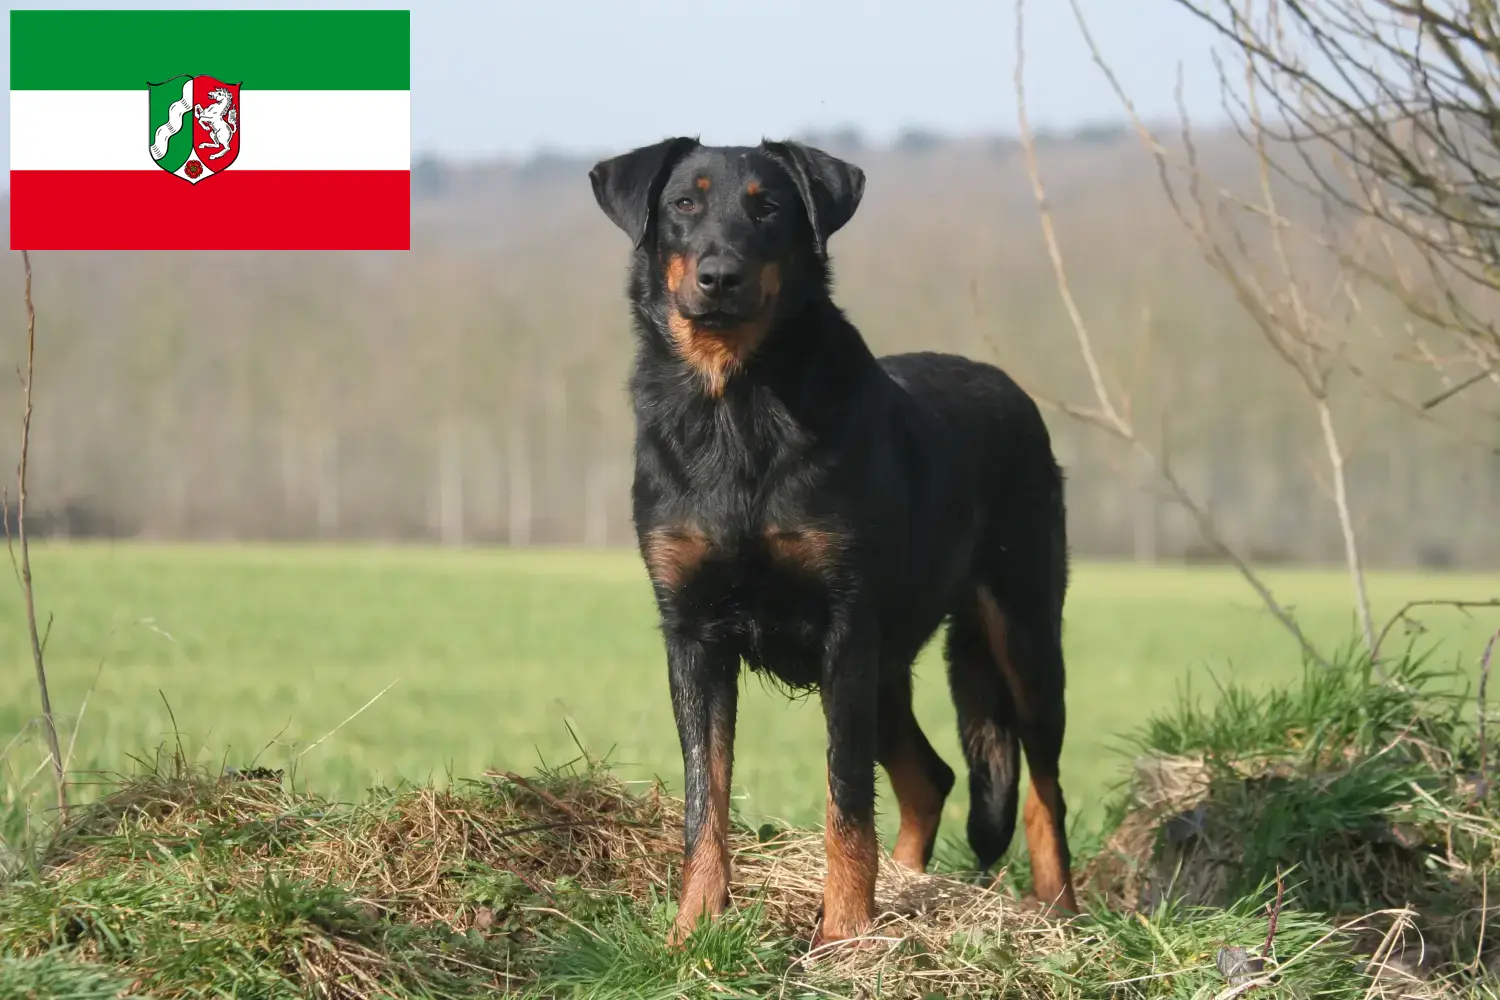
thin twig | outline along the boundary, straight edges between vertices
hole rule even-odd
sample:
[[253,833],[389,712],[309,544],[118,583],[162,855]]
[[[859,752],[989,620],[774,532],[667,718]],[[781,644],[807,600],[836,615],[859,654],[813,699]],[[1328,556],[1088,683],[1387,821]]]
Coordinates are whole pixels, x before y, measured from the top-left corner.
[[1016,0],[1016,36],[1017,58],[1015,73],[1018,121],[1024,155],[1034,197],[1038,206],[1040,221],[1049,257],[1056,279],[1059,292],[1078,340],[1079,349],[1101,408],[1106,418],[1124,434],[1127,429],[1126,421],[1117,412],[1105,383],[1088,331],[1072,293],[1054,227],[1044,184],[1040,172],[1026,108],[1026,95],[1024,79],[1024,0]]
[[[1269,309],[1261,309],[1262,315],[1278,317],[1265,325],[1267,334],[1278,333],[1282,341],[1280,354],[1292,364],[1316,406],[1334,485],[1334,500],[1345,548],[1347,569],[1350,575],[1361,629],[1369,656],[1375,660],[1375,639],[1367,587],[1350,505],[1344,455],[1333,421],[1329,395],[1328,376],[1315,357],[1325,347],[1318,342],[1312,314],[1306,306],[1286,248],[1281,215],[1272,180],[1272,163],[1266,148],[1267,131],[1261,116],[1253,64],[1247,63],[1247,92],[1264,207],[1273,221],[1268,225],[1275,255],[1280,265],[1285,293],[1292,306],[1291,322]],[[1383,678],[1383,670],[1376,662],[1373,669]]]
[[1481,898],[1479,932],[1476,939],[1479,943],[1469,968],[1470,974],[1477,974],[1482,960],[1485,956],[1484,942],[1487,928],[1488,904],[1488,890],[1490,879],[1486,877],[1481,879]]
[[32,394],[35,348],[35,313],[32,294],[32,274],[28,251],[21,250],[24,272],[24,298],[27,317],[27,343],[26,366],[22,384],[24,404],[17,476],[18,494],[17,498],[16,531],[20,548],[19,563],[9,528],[9,517],[5,517],[5,527],[11,559],[20,581],[24,598],[33,657],[41,704],[43,729],[52,763],[60,818],[65,825],[69,821],[65,769],[52,710],[43,654],[43,642],[37,621],[26,521],[27,477],[31,421],[33,411]]
[[1477,696],[1478,704],[1477,735],[1479,746],[1477,798],[1482,799],[1488,797],[1487,772],[1487,742],[1486,719],[1487,687],[1490,673],[1491,659],[1496,642],[1500,639],[1500,630],[1497,630],[1488,641],[1481,656]]
[[1377,676],[1383,680],[1385,672],[1376,658],[1377,649],[1366,579],[1353,522],[1353,516],[1348,495],[1345,457],[1334,426],[1331,408],[1326,394],[1314,394],[1314,402],[1317,410],[1333,480],[1334,502],[1344,543],[1347,568],[1354,591],[1355,602],[1363,639]]
[[1493,372],[1482,370],[1420,404],[1420,408],[1424,411],[1432,410],[1449,399],[1481,381],[1493,377]]
[[1270,960],[1280,912],[1282,908],[1284,895],[1284,882],[1281,870],[1278,865],[1275,900],[1268,907],[1268,928],[1266,938],[1261,950],[1261,957],[1266,960]]
[[1407,612],[1419,607],[1449,607],[1461,610],[1485,608],[1500,608],[1500,597],[1483,600],[1432,599],[1411,600],[1405,603],[1386,623],[1376,637],[1375,655],[1378,656],[1391,629],[1400,621],[1404,620]]
[[548,792],[527,779],[513,772],[502,770],[486,770],[483,776],[501,778],[530,792],[545,803],[565,815],[576,818],[576,813],[572,808]]

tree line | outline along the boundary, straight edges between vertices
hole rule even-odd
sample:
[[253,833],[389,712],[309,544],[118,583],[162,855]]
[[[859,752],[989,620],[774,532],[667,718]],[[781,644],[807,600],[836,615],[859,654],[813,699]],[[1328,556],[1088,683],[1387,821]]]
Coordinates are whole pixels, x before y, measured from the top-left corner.
[[[38,324],[30,511],[33,534],[164,539],[370,540],[503,545],[628,545],[631,426],[625,387],[632,346],[623,297],[628,245],[594,206],[585,174],[592,159],[553,156],[468,167],[423,160],[415,171],[411,253],[35,253]],[[1088,315],[1105,374],[1157,451],[1210,510],[1225,538],[1260,561],[1337,562],[1341,533],[1318,475],[1317,419],[1291,374],[1246,332],[1249,321],[1167,208],[1152,163],[1130,135],[1098,129],[1037,144],[1079,308]],[[832,244],[837,297],[878,351],[952,350],[995,362],[1048,403],[1084,398],[1089,390],[1049,268],[1020,154],[1012,140],[912,137],[883,148],[837,132],[818,139],[868,171],[863,206]],[[1494,387],[1463,395],[1419,421],[1392,399],[1397,390],[1441,389],[1431,368],[1413,364],[1384,332],[1410,323],[1398,304],[1372,292],[1340,319],[1365,378],[1341,382],[1332,402],[1348,443],[1347,479],[1370,565],[1500,566],[1500,424]],[[1072,536],[1077,555],[1154,561],[1211,557],[1195,525],[1115,441],[1049,407],[1046,412],[1067,477]],[[1255,162],[1236,135],[1201,136],[1196,154],[1225,184],[1254,183]],[[0,308],[17,323],[22,313],[19,272],[0,284]],[[5,379],[0,406],[16,410],[19,389]],[[15,338],[4,339],[5,364],[21,362]]]

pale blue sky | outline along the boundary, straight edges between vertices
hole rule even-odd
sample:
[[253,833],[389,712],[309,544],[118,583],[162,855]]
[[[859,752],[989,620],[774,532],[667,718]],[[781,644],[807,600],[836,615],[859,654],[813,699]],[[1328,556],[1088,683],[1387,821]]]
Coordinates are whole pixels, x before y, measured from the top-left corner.
[[[680,133],[699,134],[708,142],[747,142],[817,128],[851,125],[880,140],[912,125],[954,134],[1014,132],[1014,0],[531,0],[413,0],[402,2],[321,0],[319,7],[403,7],[412,9],[413,151],[469,160],[546,149],[570,152],[612,151]],[[1197,121],[1221,118],[1217,81],[1209,54],[1212,37],[1171,0],[1082,0],[1095,34],[1128,90],[1148,117],[1173,116],[1176,62],[1184,62],[1187,102]],[[1066,0],[1031,0],[1027,5],[1028,99],[1034,125],[1061,128],[1120,117],[1119,105],[1090,60]],[[219,6],[202,2],[40,0],[10,7],[158,8]],[[224,7],[299,7],[307,4],[240,0]],[[8,83],[9,17],[0,29]]]

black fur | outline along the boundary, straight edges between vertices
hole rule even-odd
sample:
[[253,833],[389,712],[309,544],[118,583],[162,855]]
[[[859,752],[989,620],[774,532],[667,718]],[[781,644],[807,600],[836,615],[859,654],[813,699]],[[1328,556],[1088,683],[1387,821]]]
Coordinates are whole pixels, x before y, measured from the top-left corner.
[[[955,777],[917,728],[910,706],[910,667],[922,647],[946,619],[950,685],[963,729],[972,796],[968,840],[985,868],[1003,855],[1015,830],[1019,747],[1024,747],[1033,774],[1056,775],[1064,727],[1061,619],[1067,576],[1063,481],[1036,405],[1008,376],[993,366],[951,355],[918,352],[877,359],[830,296],[827,242],[854,215],[864,191],[864,173],[828,154],[793,142],[712,148],[679,138],[600,163],[590,175],[601,209],[635,241],[628,293],[639,343],[630,384],[637,428],[633,512],[643,554],[653,573],[685,766],[687,851],[691,857],[710,807],[708,763],[717,741],[732,740],[740,662],[796,688],[818,688],[826,711],[831,815],[858,826],[873,823],[876,759],[887,764],[901,738],[934,789],[945,797]],[[1010,674],[996,662],[978,610],[982,587],[1004,616]],[[717,378],[700,354],[720,344],[750,344]],[[777,289],[748,288],[766,265],[774,266]],[[668,290],[673,267],[687,270],[676,293]]]

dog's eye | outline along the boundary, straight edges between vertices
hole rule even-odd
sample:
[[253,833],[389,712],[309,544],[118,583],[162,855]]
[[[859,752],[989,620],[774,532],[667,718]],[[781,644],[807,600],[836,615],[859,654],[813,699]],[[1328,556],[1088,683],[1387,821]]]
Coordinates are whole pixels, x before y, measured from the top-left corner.
[[762,200],[754,205],[752,212],[755,219],[763,221],[770,218],[776,213],[778,206],[773,202]]
[[692,198],[686,197],[677,199],[674,203],[674,207],[679,211],[684,212],[691,212],[696,210],[697,204]]

